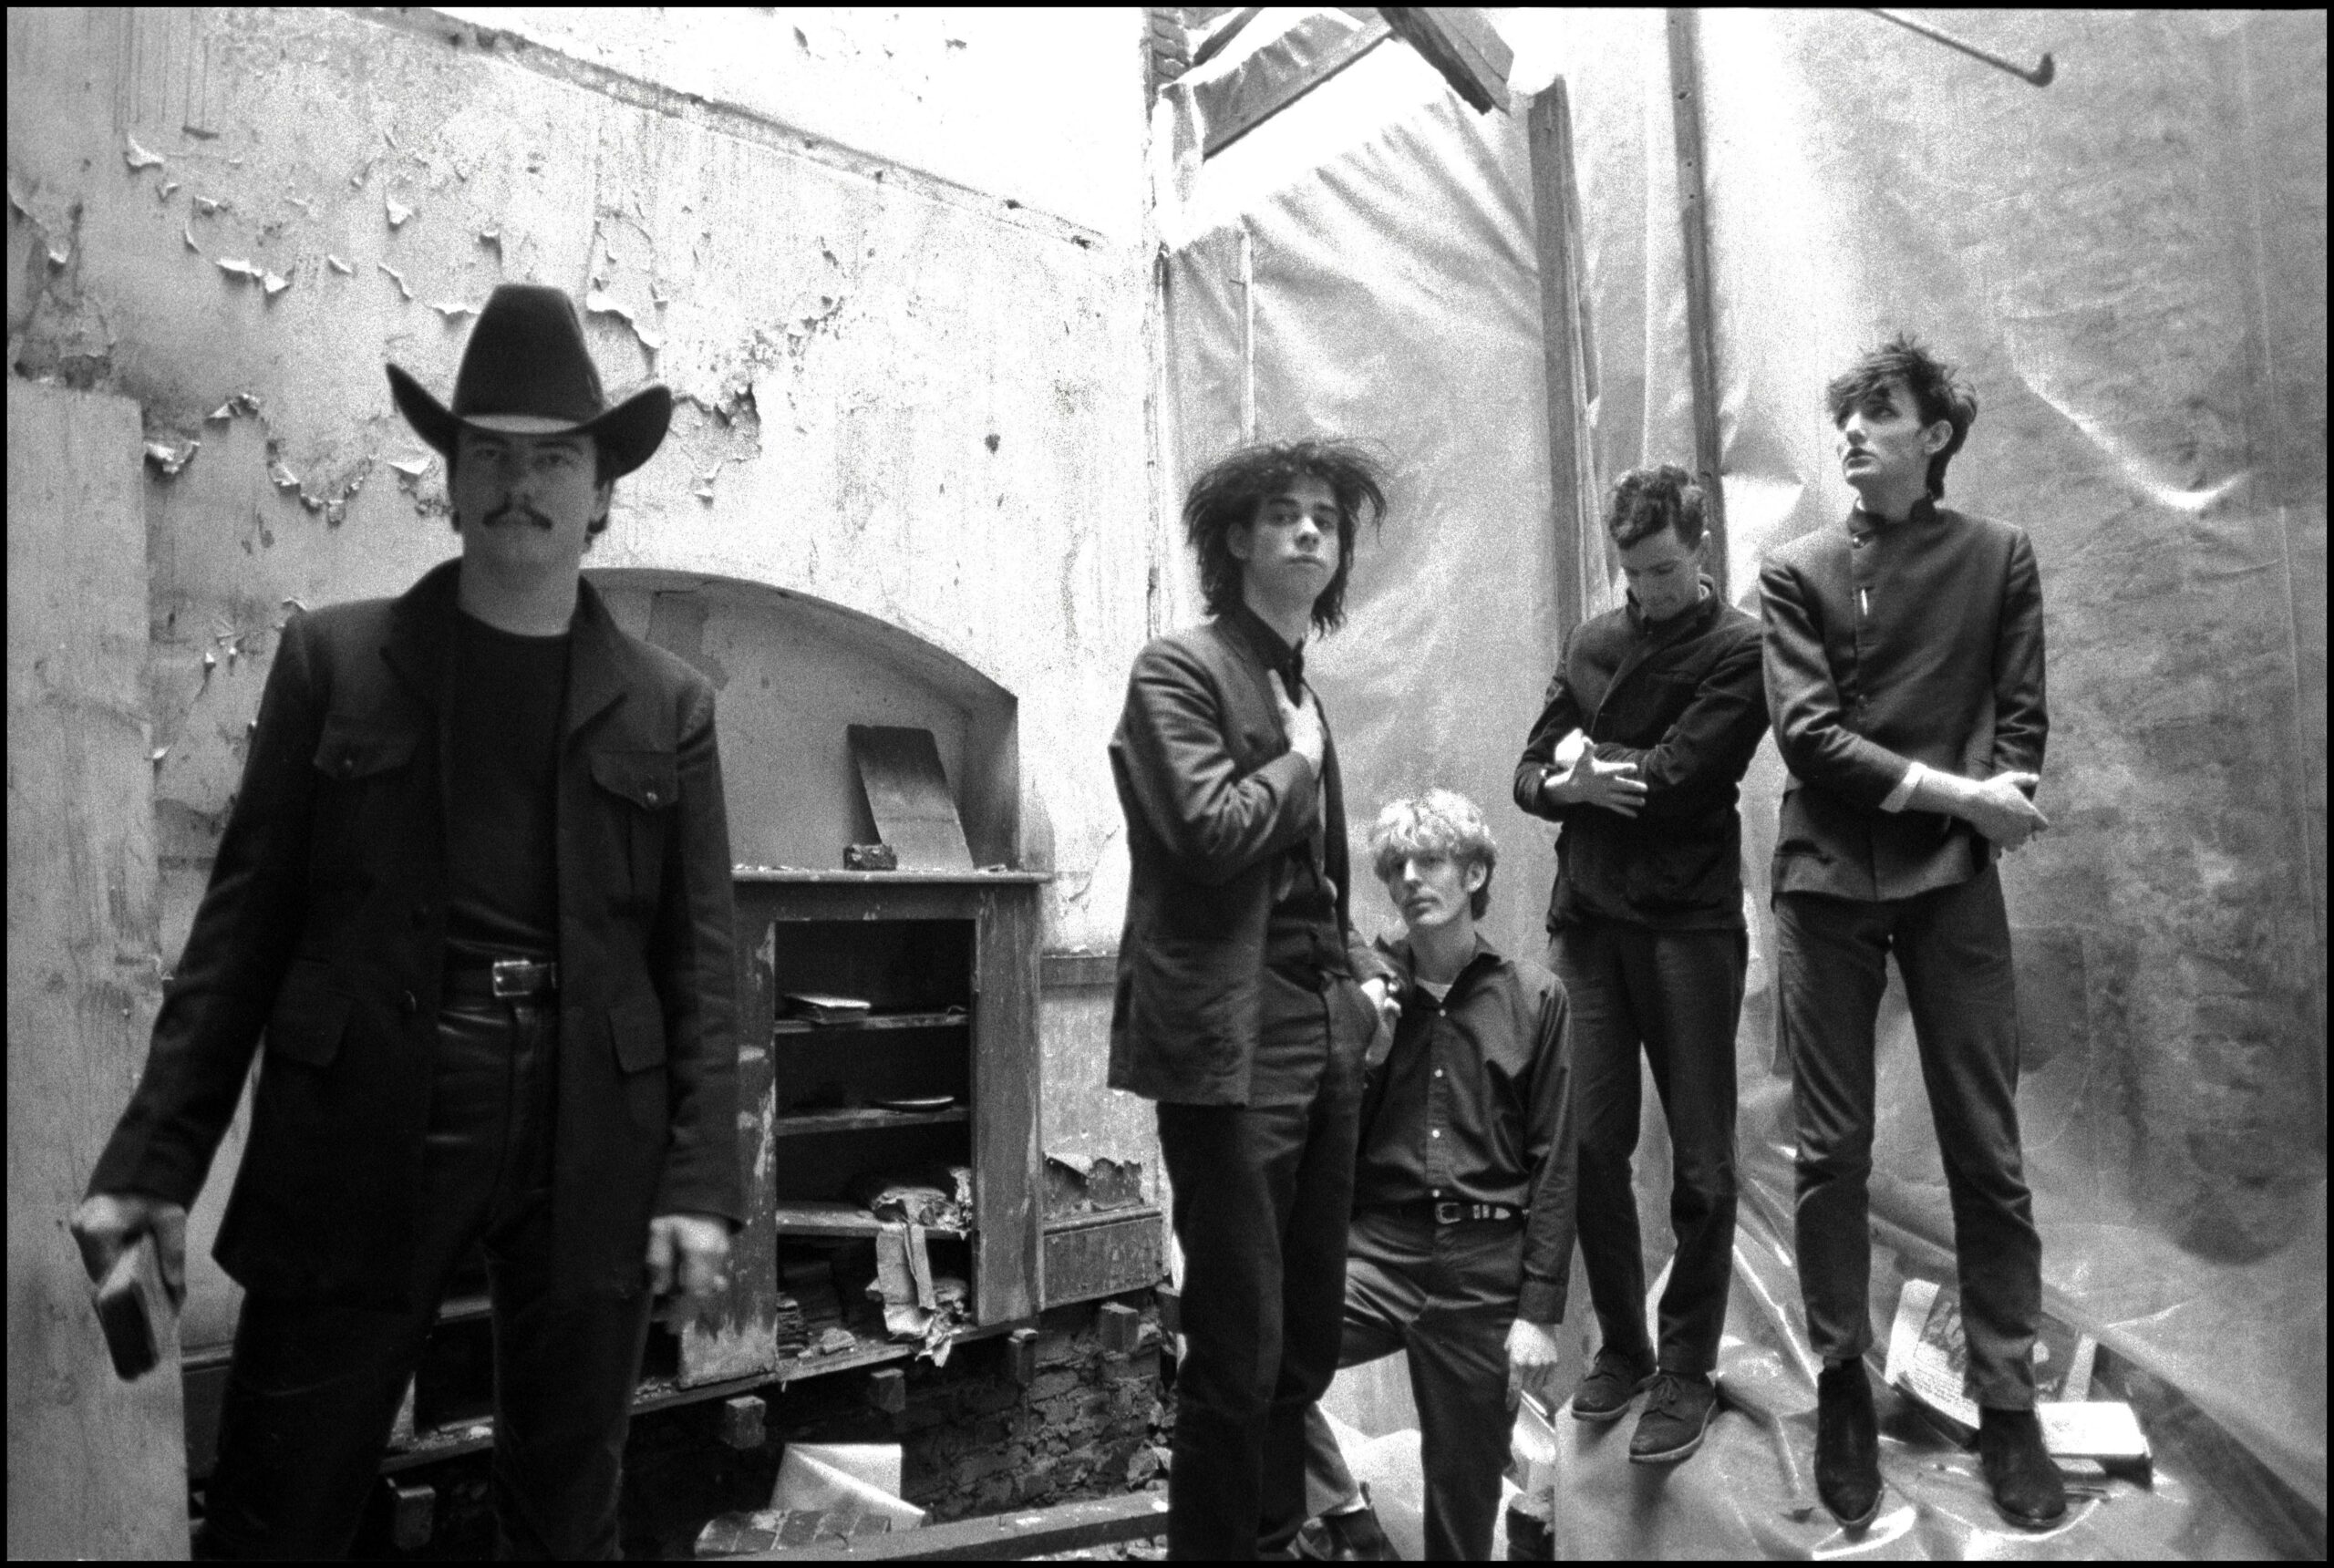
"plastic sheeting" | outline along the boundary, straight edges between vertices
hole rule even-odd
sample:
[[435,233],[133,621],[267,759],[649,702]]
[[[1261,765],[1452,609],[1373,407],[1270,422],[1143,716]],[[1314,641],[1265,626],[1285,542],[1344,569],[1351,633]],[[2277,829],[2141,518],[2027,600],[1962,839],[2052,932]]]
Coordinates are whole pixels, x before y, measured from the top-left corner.
[[[1884,1555],[2321,1553],[2325,1550],[2324,769],[2325,26],[2323,14],[1958,14],[1951,24],[2009,56],[2056,55],[2059,82],[2041,91],[1869,17],[1827,13],[1705,12],[1704,106],[1733,598],[1753,611],[1760,554],[1844,512],[1819,390],[1855,351],[1908,326],[1965,368],[1982,406],[1949,499],[2031,530],[2049,599],[2053,732],[2042,799],[2055,829],[2005,866],[2028,1032],[2021,1107],[2051,1312],[2101,1336],[2103,1382],[2133,1397],[2160,1449],[2153,1493],[2122,1483],[2050,1537],[2003,1539],[1950,1446],[1901,1425],[1885,1458],[1894,1521],[1854,1549]],[[1335,430],[1381,439],[1399,470],[1389,526],[1362,548],[1345,630],[1314,661],[1344,758],[1357,841],[1377,801],[1433,781],[1482,801],[1503,844],[1490,934],[1511,951],[1534,952],[1552,861],[1544,830],[1508,806],[1507,779],[1557,644],[1532,208],[1522,124],[1418,88],[1407,53],[1384,48],[1226,152],[1195,184],[1241,190],[1237,213],[1182,244],[1168,268],[1180,478],[1241,438]],[[1781,771],[1770,745],[1745,784],[1753,967],[1740,1048],[1744,1229],[1723,1374],[1731,1405],[1707,1455],[1660,1480],[1627,1473],[1611,1444],[1582,1443],[1557,1530],[1568,1553],[1829,1553],[1843,1547],[1806,1509],[1812,1395],[1789,1255],[1789,1081],[1773,1057],[1764,879]],[[1666,53],[1658,14],[1568,13],[1552,46],[1571,88],[1592,342],[1591,421],[1599,479],[1641,460],[1690,460],[1692,431]],[[1899,991],[1882,1014],[1874,1312],[1883,1325],[1901,1276],[1950,1277],[1950,1217]],[[1639,1165],[1647,1251],[1666,1254],[1666,1146],[1651,1098]]]

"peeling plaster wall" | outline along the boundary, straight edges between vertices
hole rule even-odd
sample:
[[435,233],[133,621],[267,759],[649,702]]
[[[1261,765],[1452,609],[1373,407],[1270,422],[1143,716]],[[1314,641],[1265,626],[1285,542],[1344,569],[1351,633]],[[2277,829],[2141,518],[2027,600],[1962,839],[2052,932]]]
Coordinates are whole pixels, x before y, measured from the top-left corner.
[[[500,280],[546,281],[589,298],[591,347],[615,387],[653,376],[678,396],[672,435],[653,462],[619,486],[613,521],[585,564],[707,573],[787,587],[896,624],[962,659],[1018,698],[1024,863],[1059,872],[1045,911],[1047,945],[1101,950],[1116,944],[1127,873],[1104,750],[1131,655],[1149,633],[1158,567],[1148,459],[1140,12],[1071,15],[1033,52],[1034,24],[951,13],[500,13],[484,27],[437,12],[61,10],[9,14],[9,346],[11,372],[137,397],[147,431],[156,818],[166,960],[178,952],[202,887],[285,606],[397,593],[452,552],[439,464],[392,409],[382,361],[449,389],[470,315]],[[1101,1088],[1103,1042],[1080,998],[1062,997],[1047,1019],[1047,1121],[1157,1169],[1146,1108]],[[188,1343],[223,1336],[224,1281],[199,1274]],[[201,1271],[239,1131],[196,1218]]]

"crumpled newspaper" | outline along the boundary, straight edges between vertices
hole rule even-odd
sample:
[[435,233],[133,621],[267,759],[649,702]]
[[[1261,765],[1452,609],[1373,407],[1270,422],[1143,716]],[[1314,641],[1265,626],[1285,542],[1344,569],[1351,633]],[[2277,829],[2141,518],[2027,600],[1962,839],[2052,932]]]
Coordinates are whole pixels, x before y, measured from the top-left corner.
[[851,1186],[852,1196],[877,1218],[954,1230],[971,1229],[973,1215],[972,1172],[968,1166],[951,1166],[862,1176]]

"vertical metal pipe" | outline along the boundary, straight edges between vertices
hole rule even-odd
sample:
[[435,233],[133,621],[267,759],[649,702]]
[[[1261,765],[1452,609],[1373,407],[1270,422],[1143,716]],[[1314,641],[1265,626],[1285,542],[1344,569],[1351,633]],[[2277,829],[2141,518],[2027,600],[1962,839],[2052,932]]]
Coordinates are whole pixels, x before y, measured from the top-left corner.
[[1698,480],[1704,490],[1707,529],[1710,541],[1709,567],[1721,596],[1730,596],[1726,510],[1721,481],[1719,380],[1715,347],[1715,309],[1709,241],[1698,11],[1683,7],[1668,9],[1667,25],[1675,149],[1683,243]]

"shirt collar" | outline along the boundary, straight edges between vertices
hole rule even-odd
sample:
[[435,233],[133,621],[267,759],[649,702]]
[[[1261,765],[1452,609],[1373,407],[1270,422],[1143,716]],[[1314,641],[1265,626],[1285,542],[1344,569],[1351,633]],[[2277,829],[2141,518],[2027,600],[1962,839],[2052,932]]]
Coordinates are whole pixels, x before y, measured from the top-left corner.
[[1693,627],[1709,618],[1720,598],[1715,583],[1706,573],[1699,576],[1700,594],[1695,604],[1663,621],[1652,622],[1644,617],[1635,593],[1626,593],[1626,606],[1630,626],[1640,635],[1654,638],[1665,638]]
[[1244,635],[1255,654],[1270,671],[1286,672],[1294,661],[1301,660],[1304,645],[1302,640],[1293,648],[1244,601],[1234,607],[1225,619]]
[[[1852,508],[1847,520],[1847,526],[1852,535],[1863,535],[1890,526],[1886,521],[1864,510],[1860,504]],[[1926,523],[1936,521],[1938,511],[1934,497],[1925,495],[1916,500],[1910,509],[1905,521],[1909,523]]]
[[[1479,925],[1476,934],[1474,950],[1451,983],[1454,991],[1459,983],[1480,967],[1495,968],[1505,964],[1507,959],[1483,935]],[[1384,950],[1399,963],[1404,976],[1416,984],[1416,965],[1409,936],[1407,931],[1389,941],[1379,939]]]

